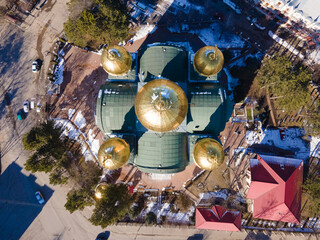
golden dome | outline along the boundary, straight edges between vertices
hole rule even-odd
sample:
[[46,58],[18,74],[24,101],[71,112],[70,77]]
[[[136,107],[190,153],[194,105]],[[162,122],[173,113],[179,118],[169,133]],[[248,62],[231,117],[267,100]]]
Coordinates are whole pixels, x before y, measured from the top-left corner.
[[112,170],[120,168],[128,161],[130,154],[130,147],[123,139],[115,137],[114,138],[110,138],[103,143],[100,147],[98,153],[98,159],[100,163],[104,168]]
[[193,63],[194,69],[201,75],[208,77],[216,75],[222,69],[224,62],[224,58],[222,52],[215,46],[206,46],[198,50],[194,56]]
[[107,184],[103,182],[104,183],[100,183],[96,186],[95,191],[95,197],[99,199],[103,198],[102,197],[103,192],[106,190],[107,186]]
[[132,59],[130,53],[124,48],[120,46],[114,46],[107,49],[104,49],[101,56],[101,63],[103,67],[106,72],[112,75],[119,76],[126,74],[130,69],[132,64]]
[[166,132],[174,129],[178,127],[184,120],[188,110],[188,102],[185,94],[182,88],[175,83],[169,80],[161,79],[157,79],[149,82],[142,87],[137,94],[135,101],[135,110],[137,117],[143,126],[150,130],[158,132]]
[[203,169],[208,170],[212,170],[216,168],[222,164],[224,160],[224,152],[222,146],[216,140],[209,138],[203,138],[196,143],[193,149],[193,158],[197,166]]

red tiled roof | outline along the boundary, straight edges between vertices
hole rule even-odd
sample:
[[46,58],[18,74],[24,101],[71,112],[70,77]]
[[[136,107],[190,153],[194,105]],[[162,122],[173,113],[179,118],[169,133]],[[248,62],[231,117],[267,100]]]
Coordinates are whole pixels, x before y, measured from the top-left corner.
[[195,224],[197,229],[223,230],[224,231],[241,231],[241,213],[238,211],[234,211],[228,210],[221,206],[214,206],[211,208],[206,208],[198,207],[196,210],[196,224]]
[[250,166],[251,164],[251,179],[252,179],[248,193],[247,198],[254,200],[253,207],[253,217],[257,218],[295,223],[299,223],[300,219],[301,198],[303,174],[303,160],[271,156],[258,155],[257,159],[251,159]]

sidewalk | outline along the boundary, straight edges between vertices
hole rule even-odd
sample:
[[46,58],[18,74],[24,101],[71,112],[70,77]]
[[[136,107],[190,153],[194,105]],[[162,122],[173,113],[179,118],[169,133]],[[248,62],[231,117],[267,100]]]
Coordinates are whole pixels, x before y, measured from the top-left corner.
[[159,240],[163,239],[174,240],[180,240],[195,239],[199,240],[206,239],[216,239],[214,240],[223,239],[266,239],[279,240],[288,239],[293,240],[310,239],[316,239],[315,235],[297,233],[285,232],[275,232],[252,230],[244,230],[244,229],[240,232],[216,231],[212,230],[203,230],[197,229],[193,226],[181,226],[169,225],[165,227],[161,226],[147,226],[139,224],[134,226],[130,225],[126,225],[125,223],[108,227],[106,230],[111,232],[109,240],[136,239],[136,240],[149,239],[155,239]]

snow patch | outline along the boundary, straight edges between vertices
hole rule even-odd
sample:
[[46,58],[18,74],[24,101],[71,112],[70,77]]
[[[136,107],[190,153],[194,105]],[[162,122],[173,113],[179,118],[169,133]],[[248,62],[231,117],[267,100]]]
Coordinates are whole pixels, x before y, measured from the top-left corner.
[[62,84],[63,80],[64,63],[64,60],[62,56],[60,57],[59,55],[58,64],[56,66],[54,76],[55,74],[55,80],[53,84],[60,84],[58,85]]
[[63,119],[54,119],[55,123],[55,126],[60,127],[62,127],[63,132],[61,133],[65,136],[69,137],[71,139],[76,139],[80,136],[81,132],[76,129],[70,121]]
[[152,34],[157,28],[156,26],[151,24],[146,24],[148,25],[142,25],[140,28],[132,38],[131,40],[134,41],[136,41],[142,38],[143,38],[149,34]]
[[206,200],[214,198],[220,198],[226,200],[228,196],[228,189],[224,189],[220,191],[216,191],[201,193],[200,194],[199,193],[200,201],[202,200]]
[[95,139],[95,137],[93,133],[93,131],[91,128],[88,133],[88,141],[89,139],[88,143],[90,147],[93,154],[97,157],[100,146],[100,143],[98,139]]
[[75,109],[69,109],[68,112],[68,119],[71,119],[75,112]]
[[238,36],[229,32],[224,31],[222,34],[222,30],[223,31],[220,23],[214,23],[209,26],[212,28],[208,28],[193,30],[188,31],[197,35],[206,45],[216,46],[215,45],[220,48],[226,48],[235,47],[242,48],[244,45],[244,41]]
[[308,143],[302,139],[303,134],[303,130],[298,128],[289,128],[284,130],[285,133],[284,140],[281,140],[280,135],[280,129],[266,129],[260,134],[256,132],[252,131],[248,131],[246,135],[246,140],[249,145],[256,144],[264,144],[292,151],[295,153],[295,158],[300,159],[307,159],[311,153]]
[[316,136],[318,137],[311,137],[310,146],[310,156],[316,157],[320,158],[320,136]]
[[82,111],[79,111],[76,116],[74,120],[75,125],[80,129],[83,129],[81,128],[85,127],[86,123],[86,121],[81,112]]

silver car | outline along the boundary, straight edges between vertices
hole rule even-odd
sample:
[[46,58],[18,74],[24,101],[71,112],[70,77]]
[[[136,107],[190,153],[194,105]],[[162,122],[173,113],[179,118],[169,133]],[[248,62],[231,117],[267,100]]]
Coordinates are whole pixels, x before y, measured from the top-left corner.
[[23,108],[24,112],[27,113],[28,113],[29,109],[29,102],[27,99],[24,103]]

